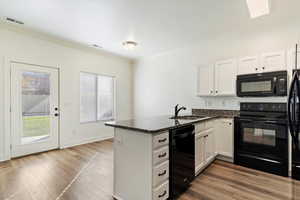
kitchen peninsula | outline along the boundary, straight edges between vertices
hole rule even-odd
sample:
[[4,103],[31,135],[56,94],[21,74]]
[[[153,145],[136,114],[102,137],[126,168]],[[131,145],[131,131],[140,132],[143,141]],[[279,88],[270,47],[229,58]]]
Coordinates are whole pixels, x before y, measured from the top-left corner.
[[[204,168],[213,161],[217,154],[215,146],[214,132],[220,118],[213,116],[192,116],[183,116],[173,120],[170,116],[163,116],[144,119],[137,119],[124,121],[108,122],[105,125],[115,127],[114,136],[114,186],[113,197],[119,200],[138,200],[142,199],[147,200],[164,200],[168,198],[172,189],[170,181],[174,173],[170,172],[171,164],[174,159],[171,155],[172,141],[172,131],[179,130],[189,127],[194,127],[190,131],[193,136],[193,145],[186,145],[186,148],[192,149],[193,153],[193,177],[199,173]],[[187,158],[191,156],[187,154]]]

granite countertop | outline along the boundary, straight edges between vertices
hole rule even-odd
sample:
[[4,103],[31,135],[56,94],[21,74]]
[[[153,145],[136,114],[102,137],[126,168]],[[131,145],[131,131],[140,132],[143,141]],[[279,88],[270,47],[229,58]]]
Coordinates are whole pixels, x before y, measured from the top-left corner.
[[155,133],[168,130],[170,129],[188,125],[215,118],[219,117],[217,116],[209,116],[196,119],[188,119],[180,120],[170,119],[171,116],[159,116],[157,117],[136,119],[121,121],[106,122],[105,125],[117,128],[121,128],[131,130],[143,132],[148,133]]

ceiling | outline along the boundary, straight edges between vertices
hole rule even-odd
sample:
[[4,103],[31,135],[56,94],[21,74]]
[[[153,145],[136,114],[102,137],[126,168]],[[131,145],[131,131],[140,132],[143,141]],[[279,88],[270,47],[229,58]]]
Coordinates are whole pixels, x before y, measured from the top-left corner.
[[[96,44],[103,47],[103,50],[111,52],[131,58],[137,58],[145,56],[149,56],[200,42],[204,40],[211,39],[225,32],[236,30],[249,30],[253,27],[261,26],[265,27],[280,22],[284,23],[300,17],[298,10],[300,4],[300,0],[271,0],[271,15],[262,17],[257,19],[250,19],[247,7],[246,0],[130,0],[28,0],[24,1],[16,0],[0,0],[0,17],[10,17],[24,22],[26,27],[43,32],[65,39],[87,45]],[[125,50],[121,44],[126,40],[133,40],[139,43],[138,47],[134,50]]]

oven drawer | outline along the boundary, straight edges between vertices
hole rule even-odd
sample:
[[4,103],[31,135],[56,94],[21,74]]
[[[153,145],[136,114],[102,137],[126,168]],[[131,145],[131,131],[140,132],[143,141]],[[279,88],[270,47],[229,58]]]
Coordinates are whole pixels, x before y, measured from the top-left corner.
[[256,156],[245,153],[240,153],[236,155],[234,163],[238,165],[244,166],[250,168],[263,171],[274,174],[287,177],[288,175],[288,158],[282,158],[279,160],[275,160],[266,158],[260,155],[261,156]]

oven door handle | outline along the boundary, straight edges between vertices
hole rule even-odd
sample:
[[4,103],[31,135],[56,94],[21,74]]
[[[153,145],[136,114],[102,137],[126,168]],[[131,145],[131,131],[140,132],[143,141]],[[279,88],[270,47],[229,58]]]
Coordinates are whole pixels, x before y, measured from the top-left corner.
[[242,119],[239,121],[246,122],[252,122],[264,124],[266,123],[269,124],[277,124],[278,122],[279,121],[266,120],[268,121],[262,120],[258,120],[246,119]]
[[280,124],[285,124],[287,123],[276,121],[265,121],[262,123],[271,124],[277,124],[275,125]]
[[254,120],[248,119],[241,119],[238,121],[245,122],[254,122]]
[[297,72],[294,72],[292,80],[290,87],[288,98],[288,123],[290,132],[292,139],[292,141],[295,147],[296,151],[300,150],[299,149],[299,142],[297,137],[299,130],[298,125],[297,127],[296,116],[297,115],[296,108],[296,104],[295,102],[297,98],[299,99],[300,92],[299,77]]
[[243,122],[254,123],[263,125],[264,124],[279,125],[287,125],[287,122],[284,122],[272,120],[263,121],[265,120],[256,120],[246,119],[242,119],[238,121]]

